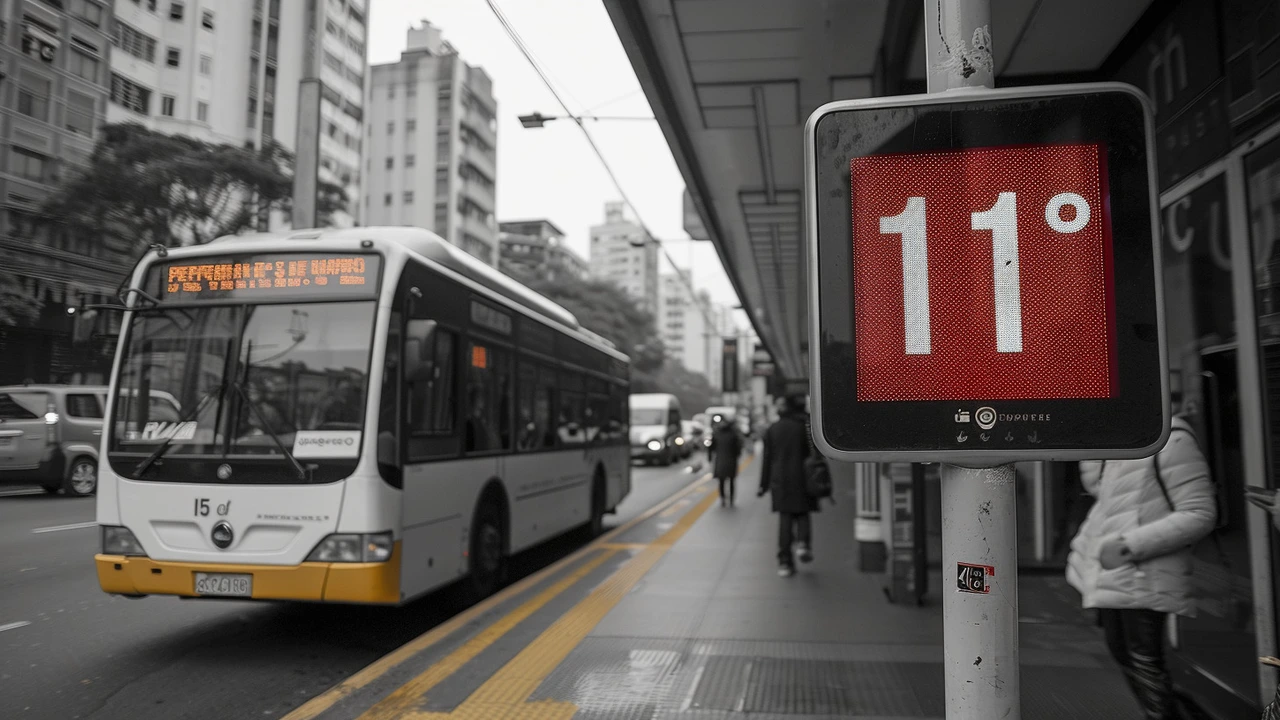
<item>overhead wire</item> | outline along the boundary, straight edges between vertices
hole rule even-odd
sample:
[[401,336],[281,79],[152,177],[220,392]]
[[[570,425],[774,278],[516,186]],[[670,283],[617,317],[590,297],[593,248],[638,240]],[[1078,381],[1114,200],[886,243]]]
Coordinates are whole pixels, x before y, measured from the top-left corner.
[[580,116],[572,112],[556,88],[549,74],[537,60],[527,45],[494,0],[484,0],[506,33],[536,73],[560,106],[565,115],[577,125],[625,204],[630,208],[633,215],[647,239],[658,247],[689,292],[691,301],[698,307],[707,325],[719,328],[700,299],[692,283],[692,266],[686,274],[677,264],[663,242],[654,236],[639,211],[626,192],[619,179]]

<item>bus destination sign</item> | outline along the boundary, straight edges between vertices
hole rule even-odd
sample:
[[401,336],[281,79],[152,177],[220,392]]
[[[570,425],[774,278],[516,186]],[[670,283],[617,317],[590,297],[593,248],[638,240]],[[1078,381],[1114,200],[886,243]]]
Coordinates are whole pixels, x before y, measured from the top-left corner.
[[153,288],[157,283],[160,299],[170,301],[231,300],[276,298],[303,299],[327,297],[370,296],[377,292],[381,257],[374,255],[280,253],[191,259],[163,264],[153,271]]

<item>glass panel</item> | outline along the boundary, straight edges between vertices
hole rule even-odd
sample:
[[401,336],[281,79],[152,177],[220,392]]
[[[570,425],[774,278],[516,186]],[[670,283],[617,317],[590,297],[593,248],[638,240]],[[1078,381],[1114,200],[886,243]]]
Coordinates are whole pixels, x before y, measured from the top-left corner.
[[91,394],[69,394],[66,399],[67,405],[67,413],[69,417],[95,419],[100,419],[104,416],[96,396]]
[[[1244,697],[1258,698],[1252,580],[1245,513],[1243,460],[1240,442],[1240,393],[1237,372],[1237,325],[1231,292],[1232,281],[1225,178],[1220,175],[1164,209],[1164,282],[1171,392],[1175,410],[1189,422],[1208,461],[1218,493],[1219,531],[1195,547],[1193,574],[1199,611],[1196,618],[1177,618],[1180,653]],[[1259,202],[1255,192],[1250,191],[1250,204]]]
[[48,409],[48,399],[45,393],[10,392],[12,393],[0,393],[0,420],[26,420],[43,418]]

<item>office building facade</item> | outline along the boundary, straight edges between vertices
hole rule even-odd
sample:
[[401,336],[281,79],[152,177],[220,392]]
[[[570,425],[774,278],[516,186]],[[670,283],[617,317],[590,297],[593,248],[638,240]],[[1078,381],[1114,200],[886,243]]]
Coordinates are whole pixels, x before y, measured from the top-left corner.
[[422,26],[408,29],[408,46],[398,62],[374,66],[371,72],[364,208],[369,224],[425,227],[487,263],[499,264],[499,232],[495,219],[497,106],[489,76],[480,68],[466,64],[438,29],[425,21]]
[[536,276],[553,281],[563,278],[586,279],[589,274],[587,263],[575,252],[565,244],[563,231],[548,219],[535,219],[499,222],[500,250],[500,269],[513,276]]
[[648,312],[657,314],[659,307],[658,243],[648,239],[643,228],[627,216],[624,202],[608,202],[605,208],[605,223],[590,228],[589,267],[592,276],[615,284],[635,300],[638,306]]
[[[205,141],[258,149],[274,141],[291,152],[298,152],[298,118],[319,116],[319,179],[342,187],[348,196],[348,209],[329,218],[330,224],[341,227],[362,224],[359,209],[364,129],[368,0],[315,0],[311,2],[272,0],[115,0],[115,21],[111,28],[110,102],[106,118],[111,122],[139,122],[160,133],[188,135]],[[312,77],[320,79],[318,106],[306,104],[299,90],[301,80]],[[259,229],[274,229],[287,223],[288,217],[260,217]]]

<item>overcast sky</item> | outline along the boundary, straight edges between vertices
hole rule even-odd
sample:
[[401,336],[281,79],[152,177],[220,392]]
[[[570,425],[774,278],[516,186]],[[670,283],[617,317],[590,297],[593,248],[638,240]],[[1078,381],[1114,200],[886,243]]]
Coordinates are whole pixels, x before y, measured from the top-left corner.
[[[523,129],[516,116],[537,111],[545,115],[563,114],[553,97],[501,27],[484,0],[370,0],[369,63],[395,62],[405,48],[407,27],[426,19],[438,27],[467,63],[483,67],[493,81],[499,116],[498,139],[497,220],[547,218],[564,230],[571,246],[586,258],[589,226],[603,222],[604,202],[621,199],[578,128],[570,121],[551,122],[541,129]],[[573,113],[624,116],[652,116],[651,111],[601,0],[496,0],[499,7],[548,74]],[[683,227],[681,200],[684,184],[656,121],[588,122],[588,127],[645,223],[682,267],[693,265],[695,286],[706,289],[717,302],[733,305],[738,302],[711,244],[689,242]],[[663,272],[671,272],[670,265],[663,261]]]

